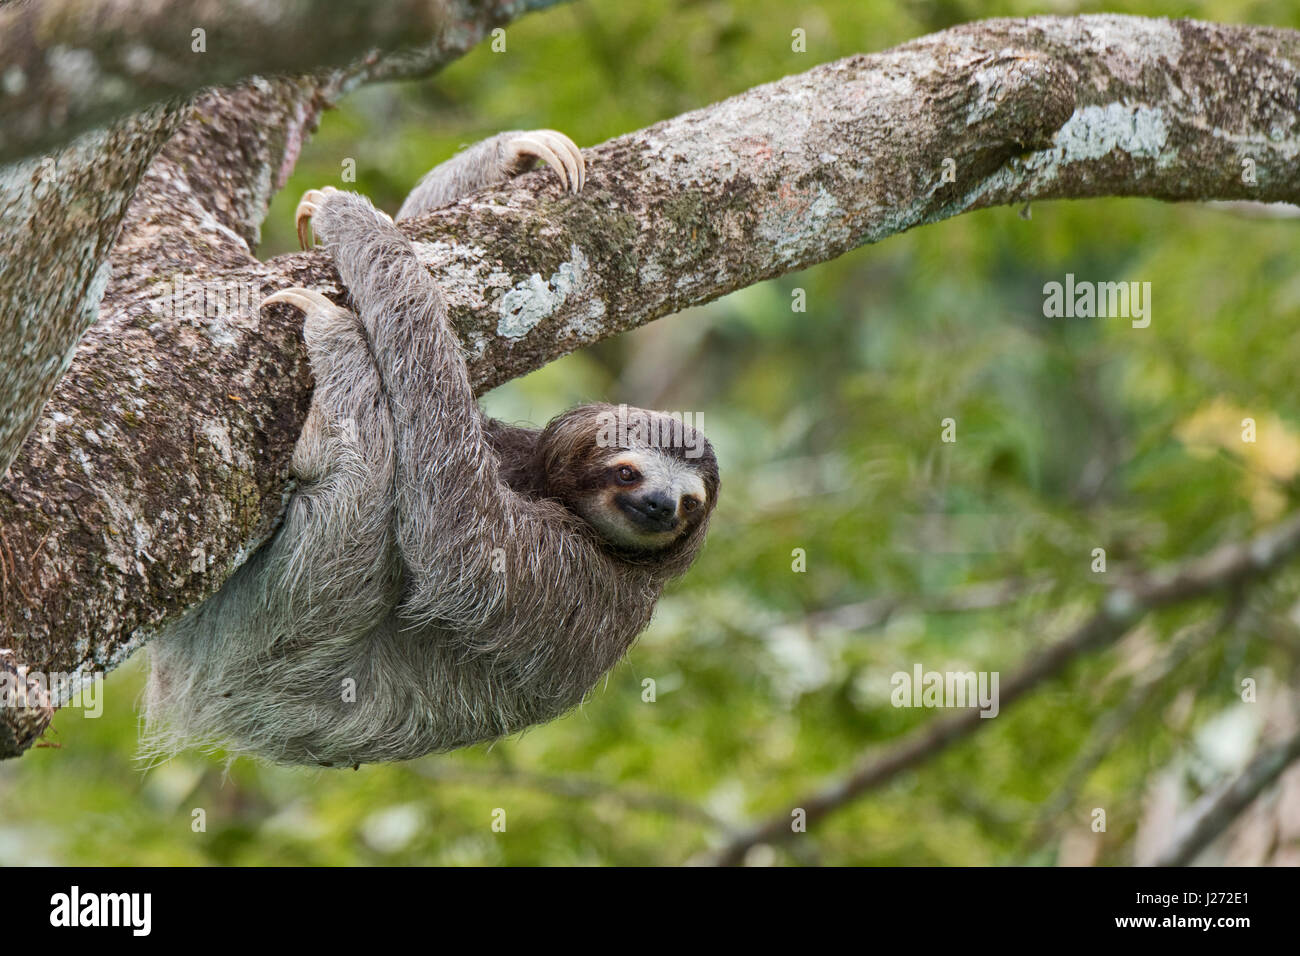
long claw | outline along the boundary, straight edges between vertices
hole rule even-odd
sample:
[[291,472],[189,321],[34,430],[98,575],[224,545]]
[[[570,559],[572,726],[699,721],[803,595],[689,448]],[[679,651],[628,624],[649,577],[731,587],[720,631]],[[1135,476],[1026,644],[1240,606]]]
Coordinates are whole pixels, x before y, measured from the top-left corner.
[[314,190],[310,190],[302,196],[295,210],[295,224],[300,247],[303,251],[311,247],[310,221],[319,208],[318,204],[312,201],[315,196],[320,195]]
[[263,299],[259,308],[278,303],[286,303],[306,313],[316,309],[335,308],[334,303],[322,294],[314,290],[300,287],[292,287],[278,291]]
[[563,188],[568,189],[568,171],[559,158],[545,141],[531,134],[526,134],[513,140],[511,144],[521,155],[528,155],[542,159],[554,168],[561,181]]
[[533,134],[546,141],[560,158],[568,174],[569,180],[575,193],[580,192],[584,177],[584,162],[579,149],[568,136],[555,130],[543,129],[533,131]]
[[304,250],[311,248],[310,221],[327,199],[329,194],[338,191],[333,187],[326,186],[319,190],[309,190],[303,194],[295,212],[295,224],[300,246]]
[[558,132],[554,134],[561,137],[567,148],[568,153],[572,156],[578,171],[576,192],[581,192],[585,186],[586,178],[586,165],[582,150],[568,137]]

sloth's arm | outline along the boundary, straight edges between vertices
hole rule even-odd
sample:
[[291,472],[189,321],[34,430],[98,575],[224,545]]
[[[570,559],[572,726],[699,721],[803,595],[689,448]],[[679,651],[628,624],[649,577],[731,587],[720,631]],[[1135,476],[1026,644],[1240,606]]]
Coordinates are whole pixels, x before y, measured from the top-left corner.
[[428,172],[406,198],[396,217],[398,221],[426,213],[449,204],[484,187],[502,182],[531,168],[539,159],[554,167],[562,185],[578,193],[585,180],[585,163],[577,146],[564,134],[544,129],[525,132],[515,131],[501,133],[464,150]]
[[[508,595],[513,613],[554,599],[562,582],[549,580],[564,563],[559,557],[566,547],[564,531],[539,517],[537,506],[516,495],[501,481],[498,461],[485,434],[458,339],[450,325],[443,296],[403,234],[363,196],[336,191],[310,192],[299,209],[313,217],[312,227],[328,247],[368,333],[393,416],[396,464],[394,486],[396,539],[406,571],[401,612],[411,624],[435,624],[455,631],[472,632],[505,606]],[[508,573],[502,575],[498,559],[504,557]]]

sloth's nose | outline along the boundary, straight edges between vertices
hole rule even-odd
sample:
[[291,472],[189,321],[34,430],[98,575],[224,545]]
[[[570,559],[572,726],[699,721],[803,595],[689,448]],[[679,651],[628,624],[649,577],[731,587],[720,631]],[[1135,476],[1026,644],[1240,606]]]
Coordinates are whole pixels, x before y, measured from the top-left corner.
[[641,501],[642,508],[648,517],[660,519],[671,517],[676,512],[676,503],[673,499],[662,493],[653,493],[643,497]]
[[662,492],[652,491],[642,494],[624,498],[621,505],[632,522],[640,529],[654,533],[666,532],[674,529],[678,525],[676,500]]

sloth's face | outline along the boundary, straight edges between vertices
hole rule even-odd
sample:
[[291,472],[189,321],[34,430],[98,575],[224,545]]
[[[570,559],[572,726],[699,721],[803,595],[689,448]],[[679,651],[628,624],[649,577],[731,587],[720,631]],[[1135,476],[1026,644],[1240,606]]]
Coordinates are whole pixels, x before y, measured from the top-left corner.
[[718,495],[719,479],[717,459],[707,439],[682,416],[612,405],[585,405],[566,412],[549,423],[538,440],[537,453],[546,495],[557,499],[592,526],[617,552],[650,555],[669,561],[690,560],[699,544]]
[[712,505],[704,479],[689,459],[673,457],[656,449],[615,450],[598,459],[586,493],[579,502],[579,511],[604,537],[620,547],[643,551],[656,551],[671,545],[696,526]]

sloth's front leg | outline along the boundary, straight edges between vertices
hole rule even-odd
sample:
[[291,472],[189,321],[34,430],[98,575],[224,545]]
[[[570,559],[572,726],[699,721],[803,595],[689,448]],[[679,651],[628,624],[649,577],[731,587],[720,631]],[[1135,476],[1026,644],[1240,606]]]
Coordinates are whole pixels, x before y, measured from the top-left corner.
[[529,131],[510,131],[499,134],[466,149],[428,172],[406,199],[397,215],[398,221],[440,208],[489,185],[503,182],[532,168],[538,160],[544,161],[555,170],[563,188],[579,193],[586,182],[586,164],[581,151],[569,137],[555,130],[541,129]]
[[[468,148],[427,173],[408,196],[395,219],[400,221],[448,205],[487,186],[505,181],[532,169],[538,161],[544,161],[555,170],[563,188],[577,194],[584,188],[586,180],[586,162],[579,147],[567,136],[555,130],[540,129],[526,132],[511,131],[499,134]],[[326,185],[319,190],[308,190],[302,197],[294,215],[300,246],[305,249],[311,246],[310,222],[332,195],[339,190]],[[378,213],[391,222],[394,218],[376,209]]]
[[479,627],[504,601],[504,578],[492,568],[493,552],[522,531],[528,522],[499,478],[498,462],[483,429],[460,342],[450,324],[441,291],[417,256],[409,239],[364,197],[350,192],[322,191],[305,195],[300,214],[312,217],[314,229],[328,250],[364,326],[392,415],[395,458],[394,490],[396,539],[403,563],[403,620],[408,624],[438,622],[441,628]]

